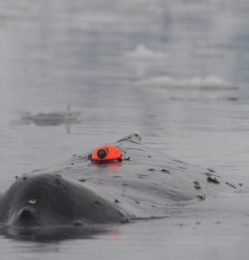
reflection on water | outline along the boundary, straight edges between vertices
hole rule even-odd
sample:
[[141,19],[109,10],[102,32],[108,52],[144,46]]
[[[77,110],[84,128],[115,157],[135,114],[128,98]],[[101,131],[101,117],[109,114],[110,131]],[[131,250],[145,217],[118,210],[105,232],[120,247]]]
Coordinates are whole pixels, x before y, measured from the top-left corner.
[[112,229],[106,225],[97,225],[85,226],[83,227],[79,225],[72,226],[68,225],[68,226],[43,227],[42,228],[38,227],[30,227],[30,229],[26,228],[18,227],[5,227],[0,229],[1,233],[5,238],[12,239],[16,241],[21,241],[28,242],[26,241],[35,242],[43,242],[44,244],[48,244],[55,241],[62,241],[72,239],[70,240],[77,239],[91,239],[95,237],[100,234],[104,234],[107,233],[108,237],[111,232],[115,233],[115,230],[112,226]]
[[[139,131],[150,145],[163,149],[175,157],[189,162],[214,168],[225,174],[246,180],[248,168],[248,129],[249,93],[247,87],[249,80],[248,68],[249,62],[249,1],[211,0],[204,1],[188,0],[173,1],[169,0],[146,0],[108,1],[92,0],[61,1],[0,0],[0,113],[1,117],[0,148],[1,178],[11,180],[12,176],[56,163],[65,159],[75,153],[91,151],[93,147],[106,142],[111,142],[134,131]],[[65,132],[64,124],[53,127],[36,124],[35,115],[53,115],[58,111],[65,111],[65,106],[70,103],[74,109],[82,114],[81,124],[70,124],[70,136]],[[12,110],[30,111],[33,124],[25,125],[10,124],[13,119]],[[83,256],[82,249],[76,248],[69,242],[60,246],[61,258],[66,251]],[[5,255],[10,255],[12,251],[11,244],[7,246],[6,240],[0,240]],[[153,243],[149,243],[150,252],[147,256],[155,256],[158,248]],[[94,242],[103,249],[105,242],[97,240]],[[133,247],[125,240],[127,252]],[[84,241],[84,245],[91,247],[91,241]],[[99,254],[92,254],[89,259],[95,259]],[[24,244],[19,244],[16,252],[21,250]],[[29,246],[22,250],[30,251]],[[83,242],[77,241],[78,246]]]

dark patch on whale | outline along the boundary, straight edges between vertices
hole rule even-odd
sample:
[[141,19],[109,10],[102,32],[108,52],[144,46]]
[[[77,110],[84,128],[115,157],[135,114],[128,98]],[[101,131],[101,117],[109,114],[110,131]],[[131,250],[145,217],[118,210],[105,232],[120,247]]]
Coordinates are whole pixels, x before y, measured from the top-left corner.
[[[66,178],[53,174],[40,174],[38,175],[29,175],[22,178],[18,178],[3,195],[0,200],[0,220],[10,231],[10,227],[14,227],[11,232],[21,234],[34,233],[35,230],[40,232],[42,227],[57,227],[56,232],[60,231],[59,227],[63,227],[63,231],[67,226],[67,231],[74,226],[80,226],[85,235],[90,225],[113,223],[120,223],[128,221],[128,217],[117,207],[78,182],[71,179]],[[46,231],[52,231],[48,229]]]

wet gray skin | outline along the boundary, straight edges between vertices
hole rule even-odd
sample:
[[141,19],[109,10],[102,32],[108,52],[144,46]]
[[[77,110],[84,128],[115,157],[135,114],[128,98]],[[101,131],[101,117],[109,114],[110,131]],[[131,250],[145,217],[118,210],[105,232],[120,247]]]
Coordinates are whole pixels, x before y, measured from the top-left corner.
[[78,182],[52,174],[39,174],[41,175],[27,176],[17,179],[15,183],[11,186],[1,199],[0,204],[0,220],[10,226],[14,225],[21,226],[45,226],[62,225],[75,224],[82,225],[90,223],[116,223],[122,221],[124,215],[109,202],[105,200],[82,185]]
[[224,189],[236,189],[236,186],[225,181],[212,170],[192,166],[171,158],[162,152],[150,150],[141,143],[141,136],[137,134],[132,134],[114,143],[125,152],[122,162],[113,162],[98,164],[91,162],[88,158],[89,152],[84,155],[75,155],[66,163],[50,170],[39,170],[27,175],[18,178],[2,196],[0,200],[0,220],[3,226],[10,227],[20,227],[29,229],[33,227],[78,226],[88,227],[95,224],[122,223],[137,219],[145,219],[166,217],[188,208],[191,209],[194,205],[205,202],[207,197],[211,198]]

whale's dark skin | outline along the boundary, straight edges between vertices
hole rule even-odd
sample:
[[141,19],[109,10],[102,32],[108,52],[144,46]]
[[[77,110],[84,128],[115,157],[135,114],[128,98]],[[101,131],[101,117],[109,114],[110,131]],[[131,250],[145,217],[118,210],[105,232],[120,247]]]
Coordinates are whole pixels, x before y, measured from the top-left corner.
[[[123,223],[128,221],[127,216],[111,203],[106,200],[74,180],[63,177],[53,174],[41,174],[37,175],[29,175],[18,178],[1,198],[0,203],[0,221],[4,224],[7,235],[11,235],[18,238],[23,233],[29,238],[28,234],[38,234],[38,238],[41,239],[41,235],[45,238],[54,238],[56,233],[56,240],[64,234],[65,230],[72,232],[79,231],[81,229],[84,235],[89,231],[89,226],[98,224],[117,223]],[[42,228],[45,228],[46,232],[45,237],[43,232]],[[91,231],[95,234],[100,228]]]
[[134,219],[158,218],[169,216],[186,206],[205,202],[206,197],[210,197],[227,188],[236,189],[236,186],[226,185],[225,181],[214,173],[212,169],[201,169],[173,159],[161,152],[153,151],[141,144],[141,137],[137,134],[133,134],[114,143],[125,152],[122,162],[113,162],[98,164],[91,162],[88,158],[89,152],[83,155],[75,155],[64,165],[49,170],[39,170],[19,178],[7,189],[0,199],[0,221],[3,227],[8,227],[6,233],[10,234],[11,227],[20,227],[29,230],[36,226],[40,228],[74,226],[88,227],[97,224],[110,224],[127,222]]
[[0,202],[0,220],[9,225],[35,225],[39,226],[54,225],[65,225],[71,223],[83,223],[108,223],[112,222],[115,223],[123,221],[124,215],[115,207],[109,202],[105,200],[95,193],[75,181],[51,174],[40,174],[42,175],[29,176],[17,179],[17,180],[4,195]]

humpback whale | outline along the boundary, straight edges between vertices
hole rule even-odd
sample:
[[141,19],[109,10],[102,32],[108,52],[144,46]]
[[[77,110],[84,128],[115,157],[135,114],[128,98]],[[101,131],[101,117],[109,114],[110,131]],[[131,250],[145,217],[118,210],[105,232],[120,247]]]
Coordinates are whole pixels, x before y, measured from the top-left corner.
[[38,230],[43,234],[51,234],[53,230],[64,230],[64,228],[77,230],[77,235],[80,229],[83,234],[92,227],[123,223],[140,219],[161,218],[170,216],[185,208],[189,208],[199,203],[205,203],[206,198],[214,196],[219,192],[226,189],[237,189],[236,185],[227,182],[211,169],[194,166],[172,158],[162,151],[158,152],[142,144],[140,135],[135,133],[119,140],[112,145],[121,151],[122,159],[97,162],[91,160],[91,152],[72,156],[72,158],[63,164],[49,169],[43,169],[18,177],[15,181],[0,197],[0,223],[4,234],[15,237],[20,234],[34,234]]

